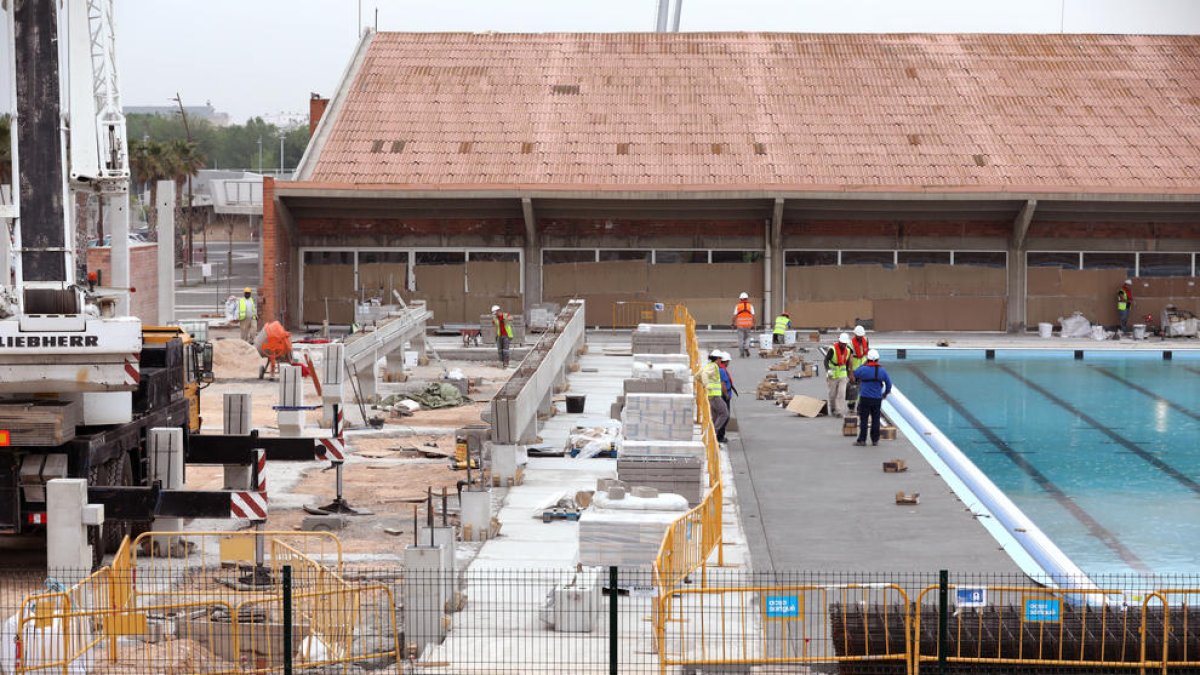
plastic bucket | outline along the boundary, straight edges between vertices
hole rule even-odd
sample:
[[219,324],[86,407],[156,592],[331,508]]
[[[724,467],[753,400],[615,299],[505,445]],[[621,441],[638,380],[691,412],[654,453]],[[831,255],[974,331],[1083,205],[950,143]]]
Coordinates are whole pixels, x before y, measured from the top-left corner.
[[1053,324],[1049,323],[1039,323],[1038,328],[1039,336],[1042,338],[1048,338],[1052,337]]
[[1134,324],[1132,328],[1133,328],[1133,338],[1136,340],[1141,340],[1145,339],[1146,335],[1146,324]]
[[583,413],[584,411],[586,399],[586,395],[580,395],[570,394],[566,396],[566,409],[567,413]]

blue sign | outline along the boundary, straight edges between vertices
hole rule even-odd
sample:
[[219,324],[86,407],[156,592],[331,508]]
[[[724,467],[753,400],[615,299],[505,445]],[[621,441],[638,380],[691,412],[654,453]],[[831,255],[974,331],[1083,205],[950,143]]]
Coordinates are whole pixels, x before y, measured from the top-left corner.
[[767,619],[785,619],[798,618],[800,614],[800,600],[798,596],[794,595],[787,596],[766,596],[764,600],[765,604],[765,615]]
[[1025,621],[1030,622],[1059,622],[1061,614],[1061,603],[1059,599],[1053,599],[1042,598],[1038,599],[1026,599],[1024,603]]
[[960,587],[955,589],[955,602],[958,607],[968,608],[973,607],[985,607],[987,604],[987,588]]
[[665,309],[665,304],[663,303],[655,303],[653,308],[657,311],[664,311]]

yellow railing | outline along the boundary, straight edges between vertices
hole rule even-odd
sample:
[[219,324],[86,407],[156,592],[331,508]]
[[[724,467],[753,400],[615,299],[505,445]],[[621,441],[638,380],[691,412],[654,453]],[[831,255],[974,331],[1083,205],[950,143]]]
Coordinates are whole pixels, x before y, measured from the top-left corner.
[[[151,532],[131,543],[127,537],[111,563],[65,591],[33,594],[22,600],[17,623],[18,661],[15,673],[84,673],[106,658],[109,671],[136,670],[139,656],[128,648],[119,649],[119,636],[155,636],[162,644],[155,663],[173,672],[193,672],[194,646],[204,646],[211,655],[202,667],[205,674],[283,671],[285,654],[290,652],[297,666],[310,667],[346,665],[356,661],[398,659],[402,656],[391,588],[381,584],[351,584],[342,577],[342,547],[336,536],[326,532]],[[284,644],[284,567],[291,572],[292,645]],[[354,636],[370,632],[376,639],[357,645]]]
[[[851,662],[894,662],[907,669],[910,662],[911,625],[907,593],[898,585],[786,585],[713,588],[703,587],[676,588],[668,592],[660,606],[664,631],[659,637],[662,672],[669,666],[832,663]],[[857,615],[863,607],[881,606],[884,612],[873,621]]]

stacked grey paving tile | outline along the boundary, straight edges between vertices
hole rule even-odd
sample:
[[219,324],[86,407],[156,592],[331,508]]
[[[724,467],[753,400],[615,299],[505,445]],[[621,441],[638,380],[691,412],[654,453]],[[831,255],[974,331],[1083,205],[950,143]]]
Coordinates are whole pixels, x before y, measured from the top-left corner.
[[678,324],[641,324],[636,330],[632,331],[631,341],[633,354],[677,354],[685,352],[685,327]]
[[680,495],[687,499],[689,506],[695,506],[700,502],[703,495],[703,461],[699,458],[686,455],[653,455],[629,456],[623,455],[617,459],[618,480],[631,486],[653,487],[661,493],[671,493]]
[[625,396],[624,408],[621,414],[625,437],[632,440],[665,440],[686,441],[694,439],[695,398],[690,394],[631,393]]

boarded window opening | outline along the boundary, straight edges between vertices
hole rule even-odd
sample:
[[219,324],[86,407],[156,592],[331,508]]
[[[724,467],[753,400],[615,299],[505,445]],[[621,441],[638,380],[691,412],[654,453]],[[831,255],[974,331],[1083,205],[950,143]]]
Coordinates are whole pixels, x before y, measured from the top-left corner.
[[616,154],[621,155],[629,155],[630,143],[618,143],[616,147]]
[[556,95],[580,95],[580,86],[577,84],[556,84],[552,86],[552,93]]
[[767,154],[766,143],[755,143],[753,144],[755,155],[763,155]]
[[378,153],[382,152],[384,144],[384,140],[377,140],[372,142],[371,151],[373,153]]
[[394,141],[391,146],[391,154],[399,154],[403,152],[406,146],[406,141]]

